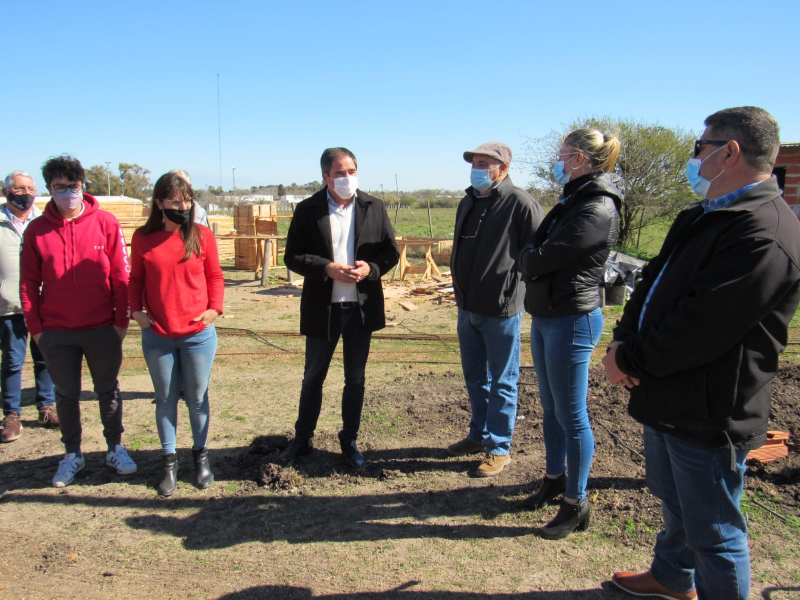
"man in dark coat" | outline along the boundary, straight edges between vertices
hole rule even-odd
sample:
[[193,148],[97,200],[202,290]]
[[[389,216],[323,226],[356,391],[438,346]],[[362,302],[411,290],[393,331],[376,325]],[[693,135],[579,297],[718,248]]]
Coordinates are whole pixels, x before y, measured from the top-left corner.
[[679,214],[668,233],[659,255],[648,264],[619,322],[603,362],[610,381],[630,388],[629,414],[643,424],[647,483],[651,492],[662,501],[664,528],[657,536],[651,570],[640,574],[616,573],[611,581],[631,595],[680,599],[711,598],[746,600],[749,596],[750,570],[746,520],[740,509],[747,452],[764,444],[770,409],[770,383],[778,367],[778,356],[787,344],[788,326],[800,300],[800,223],[785,202],[772,171],[779,147],[778,124],[768,112],[754,106],[722,110],[708,117],[687,169],[687,180],[704,201],[690,205]]
[[357,189],[357,163],[354,154],[345,148],[328,148],[321,156],[322,175],[326,187],[298,205],[288,233],[285,260],[287,268],[305,277],[301,301],[300,330],[306,337],[306,360],[294,440],[281,454],[281,459],[290,460],[313,451],[312,439],[321,409],[323,384],[339,338],[343,339],[344,385],[342,397],[343,427],[338,436],[345,461],[353,469],[361,468],[365,459],[356,446],[364,395],[365,372],[372,332],[385,327],[384,304],[381,277],[398,263],[399,254],[392,227],[384,205],[380,200]]

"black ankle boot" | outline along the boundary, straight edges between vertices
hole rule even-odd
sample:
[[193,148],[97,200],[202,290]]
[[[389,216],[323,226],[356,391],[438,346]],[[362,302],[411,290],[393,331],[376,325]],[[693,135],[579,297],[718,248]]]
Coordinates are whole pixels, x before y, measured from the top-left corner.
[[206,447],[199,450],[192,449],[195,470],[196,484],[199,489],[205,489],[210,486],[214,480],[214,476],[211,470],[208,458],[208,451]]
[[545,526],[537,529],[537,533],[543,538],[553,540],[565,538],[576,529],[580,531],[586,531],[589,526],[591,509],[588,500],[584,499],[577,504],[572,504],[568,503],[564,500],[561,501],[556,517]]
[[162,478],[157,489],[159,495],[167,497],[172,495],[176,491],[177,482],[178,462],[176,453],[162,455]]
[[536,492],[521,502],[522,507],[531,510],[537,510],[546,504],[552,503],[552,500],[565,493],[566,489],[567,481],[566,473],[562,473],[559,477],[553,479],[545,476]]

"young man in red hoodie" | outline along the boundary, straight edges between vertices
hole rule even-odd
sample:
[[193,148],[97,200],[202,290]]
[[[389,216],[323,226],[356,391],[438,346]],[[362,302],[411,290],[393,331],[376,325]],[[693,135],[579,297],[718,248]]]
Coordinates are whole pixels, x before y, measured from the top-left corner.
[[33,221],[25,231],[21,253],[20,295],[25,321],[30,333],[42,351],[56,391],[56,407],[66,452],[53,479],[54,487],[68,486],[85,464],[81,448],[82,433],[79,402],[83,356],[87,362],[98,398],[101,418],[108,447],[106,463],[120,474],[134,473],[138,467],[121,445],[122,423],[122,406],[117,379],[122,361],[122,345],[130,320],[127,289],[130,268],[123,233],[114,215],[100,209],[96,198],[82,192],[86,174],[79,161],[66,154],[46,161],[42,169],[45,183],[52,196],[41,217]]

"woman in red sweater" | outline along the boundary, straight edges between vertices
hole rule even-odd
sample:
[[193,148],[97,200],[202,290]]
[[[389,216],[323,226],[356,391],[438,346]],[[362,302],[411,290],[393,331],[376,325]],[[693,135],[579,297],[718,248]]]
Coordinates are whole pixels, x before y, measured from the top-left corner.
[[142,328],[142,349],[155,389],[157,426],[162,447],[163,475],[158,487],[158,494],[169,496],[174,493],[177,483],[176,433],[178,402],[183,388],[191,422],[196,483],[201,490],[207,488],[214,480],[208,459],[207,444],[209,413],[208,387],[211,369],[217,346],[217,339],[214,321],[223,309],[224,283],[216,243],[211,230],[194,222],[195,203],[192,187],[177,174],[164,174],[155,184],[150,216],[145,224],[134,233],[131,246],[131,272],[129,286],[131,315]]

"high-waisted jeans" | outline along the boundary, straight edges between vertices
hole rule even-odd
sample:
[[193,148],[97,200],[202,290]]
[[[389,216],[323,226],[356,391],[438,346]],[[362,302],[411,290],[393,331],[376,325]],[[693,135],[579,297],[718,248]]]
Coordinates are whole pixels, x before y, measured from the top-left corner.
[[170,454],[176,452],[176,438],[178,403],[182,388],[189,413],[194,449],[201,449],[206,446],[208,434],[209,408],[208,390],[211,370],[217,346],[217,336],[214,324],[193,335],[177,338],[160,337],[149,327],[142,330],[142,349],[153,383],[156,399],[156,421],[163,454]]

